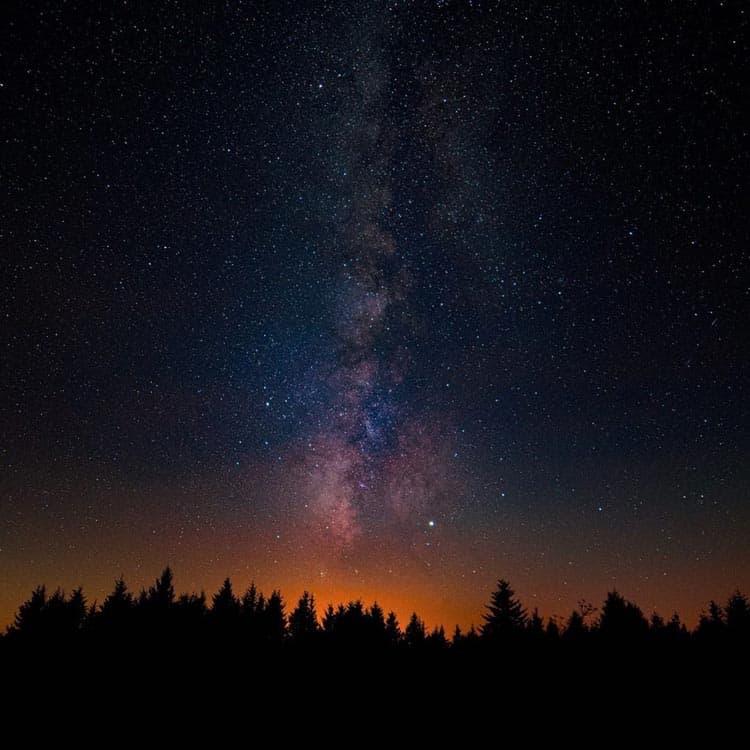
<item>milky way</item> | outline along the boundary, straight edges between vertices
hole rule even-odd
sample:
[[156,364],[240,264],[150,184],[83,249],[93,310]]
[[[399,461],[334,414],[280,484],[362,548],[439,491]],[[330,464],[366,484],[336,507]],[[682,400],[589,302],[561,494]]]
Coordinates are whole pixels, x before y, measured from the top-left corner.
[[353,107],[357,119],[342,147],[349,157],[345,174],[347,214],[334,236],[329,256],[339,268],[336,286],[335,353],[328,372],[321,373],[332,394],[324,426],[303,443],[297,466],[299,484],[292,490],[306,508],[319,515],[325,530],[339,543],[349,545],[367,528],[367,522],[394,511],[400,519],[412,511],[424,513],[437,492],[435,486],[445,472],[434,467],[435,445],[424,450],[424,419],[408,424],[400,410],[396,392],[408,376],[409,343],[393,343],[393,318],[408,313],[410,282],[403,263],[403,253],[388,225],[396,209],[391,185],[398,125],[390,121],[391,75],[380,47],[385,42],[370,29],[371,38],[359,39],[361,56],[352,66]]

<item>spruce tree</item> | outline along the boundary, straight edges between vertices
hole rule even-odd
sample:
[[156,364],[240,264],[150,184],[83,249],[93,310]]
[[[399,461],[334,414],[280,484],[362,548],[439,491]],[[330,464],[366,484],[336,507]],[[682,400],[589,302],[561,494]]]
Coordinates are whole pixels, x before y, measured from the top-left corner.
[[506,579],[500,579],[487,607],[488,612],[482,616],[485,621],[481,628],[481,635],[486,638],[500,638],[512,636],[516,636],[524,631],[527,621],[527,615],[520,601],[515,598],[515,593]]
[[319,627],[315,605],[315,599],[313,595],[306,591],[304,591],[295,608],[289,617],[289,630],[291,637],[295,640],[300,642],[310,640],[317,632]]
[[404,632],[404,642],[411,647],[417,647],[423,645],[426,639],[426,631],[424,622],[419,618],[416,612],[413,612]]

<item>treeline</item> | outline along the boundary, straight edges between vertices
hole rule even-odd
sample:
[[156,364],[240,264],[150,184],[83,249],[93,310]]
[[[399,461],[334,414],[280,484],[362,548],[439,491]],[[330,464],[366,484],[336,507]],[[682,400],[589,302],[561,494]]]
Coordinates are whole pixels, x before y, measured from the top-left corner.
[[639,607],[612,590],[599,611],[583,600],[564,622],[556,618],[543,619],[536,610],[528,613],[506,579],[499,581],[485,612],[481,626],[463,633],[457,625],[449,637],[441,625],[429,631],[420,617],[414,612],[402,628],[394,612],[386,613],[376,602],[368,607],[359,600],[328,607],[319,615],[314,596],[305,591],[289,614],[279,591],[266,596],[253,585],[239,597],[228,578],[208,602],[204,593],[175,595],[172,572],[168,566],[152,586],[134,595],[121,578],[101,604],[89,604],[81,587],[67,595],[59,589],[50,595],[42,585],[19,608],[14,621],[0,641],[3,649],[23,644],[97,643],[135,645],[171,639],[176,643],[241,645],[252,650],[287,648],[311,649],[343,646],[370,650],[469,653],[508,647],[547,654],[551,649],[577,651],[598,645],[657,647],[667,650],[724,644],[746,648],[750,643],[750,603],[739,590],[730,596],[724,607],[712,600],[693,631],[687,629],[676,613],[668,622],[654,613],[648,620]]

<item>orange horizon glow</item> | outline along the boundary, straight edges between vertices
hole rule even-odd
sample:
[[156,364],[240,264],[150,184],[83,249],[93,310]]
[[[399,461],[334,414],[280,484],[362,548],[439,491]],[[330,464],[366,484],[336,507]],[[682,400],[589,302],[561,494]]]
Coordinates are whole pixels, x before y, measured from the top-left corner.
[[[716,591],[709,576],[694,580],[691,587],[678,586],[676,590],[658,592],[657,588],[625,582],[608,587],[599,582],[580,591],[569,590],[561,594],[555,591],[551,581],[545,586],[536,585],[525,575],[512,576],[512,571],[476,574],[475,580],[453,589],[448,585],[428,591],[417,579],[398,588],[389,588],[385,580],[359,585],[338,579],[337,574],[319,573],[304,575],[279,570],[275,580],[267,569],[253,576],[236,564],[208,572],[200,565],[196,567],[172,562],[176,594],[205,592],[209,608],[212,596],[228,575],[238,598],[244,593],[252,581],[267,597],[275,588],[281,592],[288,615],[292,611],[304,590],[314,594],[319,621],[323,617],[326,606],[360,600],[368,607],[377,602],[386,614],[393,609],[403,629],[413,611],[421,617],[429,630],[442,625],[449,637],[457,624],[464,633],[472,625],[479,629],[486,604],[499,576],[508,578],[528,612],[536,608],[545,620],[553,616],[561,625],[584,598],[599,610],[609,590],[615,589],[640,606],[647,618],[655,611],[667,620],[676,611],[685,625],[691,629],[696,626],[700,614],[712,598],[722,604],[736,588],[747,591],[740,586],[732,586]],[[4,585],[0,601],[0,628],[4,629],[11,624],[19,606],[37,585],[45,584],[49,593],[58,588],[68,592],[81,585],[89,604],[102,602],[121,573],[133,594],[151,585],[166,565],[149,565],[147,570],[134,570],[122,565],[115,574],[99,569],[76,573],[58,569],[58,574],[38,578],[16,579],[14,587]]]

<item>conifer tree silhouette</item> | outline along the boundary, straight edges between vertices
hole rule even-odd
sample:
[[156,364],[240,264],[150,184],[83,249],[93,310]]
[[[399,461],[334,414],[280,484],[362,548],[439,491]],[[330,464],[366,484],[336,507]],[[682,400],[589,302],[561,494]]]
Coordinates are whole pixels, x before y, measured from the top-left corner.
[[610,640],[634,642],[644,638],[648,631],[648,624],[640,608],[635,604],[624,599],[618,592],[613,590],[609,592],[602,609],[602,613],[599,622],[599,631],[604,638]]
[[583,615],[578,610],[573,610],[566,623],[562,638],[568,643],[573,643],[578,644],[584,641],[589,631],[585,623]]
[[32,591],[31,597],[20,605],[14,621],[14,627],[17,632],[26,636],[35,637],[43,636],[45,611],[47,606],[47,599],[46,588],[43,584]]
[[746,597],[737,589],[730,597],[725,608],[725,619],[727,631],[733,638],[750,635],[750,606]]
[[409,646],[413,648],[422,646],[426,639],[426,635],[425,624],[419,617],[416,612],[413,612],[407,625],[404,632],[404,642]]
[[451,645],[455,647],[461,645],[464,640],[464,636],[462,633],[460,626],[456,623],[452,637],[451,641]]
[[499,579],[496,590],[492,594],[490,604],[486,605],[487,613],[482,616],[485,621],[481,628],[481,633],[484,638],[491,639],[497,639],[509,637],[516,637],[523,633],[527,622],[527,615],[520,601],[515,598],[515,593],[506,579]]
[[333,634],[335,630],[338,618],[337,613],[332,604],[328,604],[325,610],[322,622],[322,628],[325,633],[329,634]]
[[674,612],[666,626],[666,631],[670,639],[675,642],[684,641],[689,635],[686,626],[681,621],[677,612]]
[[538,608],[535,608],[532,613],[527,622],[526,627],[530,637],[536,642],[538,643],[542,641],[545,635],[544,622],[539,613]]
[[666,629],[666,625],[663,618],[657,613],[655,611],[651,616],[649,624],[650,629],[652,633],[657,634],[662,632]]
[[154,585],[149,589],[147,598],[150,605],[161,610],[165,610],[172,606],[175,599],[175,595],[173,583],[173,573],[168,565],[163,571],[160,577],[156,580]]
[[554,643],[558,641],[560,637],[560,629],[558,623],[554,617],[550,617],[547,622],[545,630],[545,635],[548,641],[549,642]]
[[368,613],[372,626],[373,632],[376,634],[381,634],[385,632],[385,616],[382,607],[375,601],[370,608]]
[[69,622],[67,602],[65,595],[62,589],[58,588],[48,599],[44,618],[45,620],[45,637],[58,639],[63,635],[69,633],[68,628]]
[[254,582],[251,583],[247,591],[243,596],[241,602],[241,607],[243,615],[248,616],[252,616],[257,613],[258,599],[258,593]]
[[99,611],[99,616],[101,620],[110,621],[114,622],[125,618],[132,609],[134,603],[132,594],[128,589],[122,576],[115,581],[115,586],[113,590],[104,600]]
[[270,642],[275,643],[281,643],[286,635],[286,619],[284,602],[279,591],[274,590],[268,599],[264,604],[262,612],[262,627],[264,638]]
[[203,591],[199,594],[193,593],[179,595],[176,605],[177,620],[181,627],[185,629],[194,635],[200,633],[208,614],[205,594]]
[[66,627],[69,632],[74,633],[80,632],[86,626],[88,613],[87,606],[87,601],[83,591],[83,587],[79,587],[73,590],[66,604]]
[[210,622],[216,634],[233,642],[237,638],[240,622],[241,604],[234,594],[230,579],[226,577],[220,588],[212,598],[212,604],[210,612]]
[[46,643],[57,649],[74,648],[91,640],[114,647],[125,643],[138,649],[158,645],[161,650],[168,637],[185,646],[215,646],[228,637],[232,645],[244,645],[256,655],[276,643],[273,654],[295,653],[286,644],[308,643],[311,648],[344,647],[348,649],[376,651],[391,647],[396,654],[405,654],[402,644],[439,659],[438,653],[452,647],[457,658],[475,659],[471,654],[492,653],[495,645],[512,641],[516,651],[532,661],[538,653],[545,659],[567,651],[578,656],[607,644],[637,647],[650,655],[661,649],[670,657],[682,658],[698,649],[731,648],[740,653],[750,645],[750,603],[745,595],[735,590],[724,608],[712,600],[692,636],[676,614],[667,622],[655,612],[648,621],[639,607],[614,591],[608,593],[597,622],[589,627],[585,620],[595,609],[582,599],[561,633],[555,617],[544,621],[536,608],[528,617],[507,580],[500,580],[492,596],[479,637],[473,625],[465,635],[457,625],[450,644],[440,624],[427,634],[423,620],[414,612],[402,634],[395,612],[386,615],[376,601],[368,609],[360,599],[325,608],[321,633],[313,594],[305,590],[288,619],[281,593],[275,589],[267,600],[252,583],[240,601],[234,593],[230,579],[226,578],[207,609],[205,594],[183,594],[175,601],[172,572],[168,566],[152,586],[140,593],[137,603],[121,576],[100,606],[88,605],[82,587],[67,595],[59,588],[49,596],[45,587],[39,585],[19,607],[13,623],[0,639],[0,650],[9,644]]
[[217,620],[226,622],[234,620],[239,614],[240,610],[240,603],[234,595],[230,579],[226,577],[219,591],[213,596],[211,610],[212,614]]
[[402,635],[396,615],[393,611],[390,611],[386,619],[385,628],[386,641],[390,646],[395,646],[401,642]]
[[426,644],[431,650],[438,651],[447,649],[449,645],[444,628],[441,624],[440,626],[436,626],[426,638]]
[[298,642],[309,642],[319,630],[314,596],[307,591],[304,591],[298,602],[296,607],[289,616],[289,632],[291,637]]
[[717,641],[723,636],[726,625],[723,608],[714,600],[709,602],[708,612],[701,613],[696,631],[696,636],[698,640],[707,641]]

